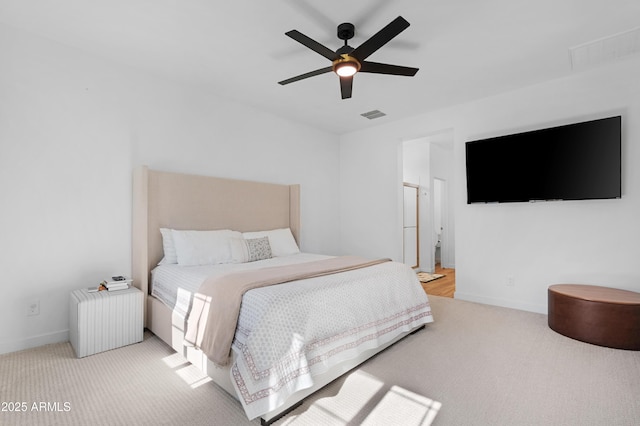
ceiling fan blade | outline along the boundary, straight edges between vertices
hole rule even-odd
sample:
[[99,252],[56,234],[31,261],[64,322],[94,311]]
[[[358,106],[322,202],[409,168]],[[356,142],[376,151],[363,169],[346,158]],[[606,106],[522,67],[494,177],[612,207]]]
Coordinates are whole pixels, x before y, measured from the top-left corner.
[[407,28],[409,27],[410,23],[400,16],[398,17],[363,43],[354,50],[349,54],[362,62],[365,59],[399,34]]
[[340,77],[340,83],[342,99],[344,99],[351,98],[352,94],[353,75],[348,77]]
[[419,69],[415,68],[388,64],[365,61],[363,61],[360,68],[359,72],[372,73],[385,74],[405,76],[413,76],[417,73]]
[[302,44],[312,50],[318,53],[331,61],[338,59],[340,55],[323,45],[296,30],[292,30],[285,33],[286,35]]
[[323,68],[303,74],[278,82],[280,85],[284,85],[301,80],[318,75],[319,75],[332,71],[332,67],[330,66],[328,67]]

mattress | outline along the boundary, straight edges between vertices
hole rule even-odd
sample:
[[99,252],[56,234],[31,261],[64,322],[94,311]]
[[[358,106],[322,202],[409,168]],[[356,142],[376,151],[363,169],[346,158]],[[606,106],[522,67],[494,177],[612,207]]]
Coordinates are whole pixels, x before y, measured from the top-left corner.
[[268,267],[308,262],[333,257],[324,255],[301,252],[293,255],[271,258],[249,263],[190,266],[186,267],[175,264],[159,265],[151,271],[151,294],[166,305],[182,318],[186,318],[191,302],[192,297],[206,278],[218,276],[238,271],[257,269]]

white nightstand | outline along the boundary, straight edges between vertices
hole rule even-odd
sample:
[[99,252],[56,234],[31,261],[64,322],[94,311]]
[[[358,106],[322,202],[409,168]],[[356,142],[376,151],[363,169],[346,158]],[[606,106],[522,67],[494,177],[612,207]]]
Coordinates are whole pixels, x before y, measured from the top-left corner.
[[70,297],[70,340],[78,358],[143,341],[143,292],[134,287],[125,290],[90,292],[86,289],[72,290]]

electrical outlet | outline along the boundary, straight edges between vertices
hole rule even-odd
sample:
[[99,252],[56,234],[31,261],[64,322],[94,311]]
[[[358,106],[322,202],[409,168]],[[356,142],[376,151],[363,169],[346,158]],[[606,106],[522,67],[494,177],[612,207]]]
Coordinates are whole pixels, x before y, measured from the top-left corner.
[[510,287],[514,287],[515,285],[515,279],[512,275],[508,275],[510,276],[507,276],[506,285]]
[[34,316],[39,315],[40,311],[40,301],[38,300],[34,300],[27,303],[26,312],[27,316]]

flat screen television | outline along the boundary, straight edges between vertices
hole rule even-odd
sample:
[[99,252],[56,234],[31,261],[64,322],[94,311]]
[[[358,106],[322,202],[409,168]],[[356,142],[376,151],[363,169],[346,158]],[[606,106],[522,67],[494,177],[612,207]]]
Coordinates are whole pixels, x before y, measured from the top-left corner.
[[621,197],[621,116],[606,118],[521,133],[467,142],[466,153],[467,203],[496,203],[562,200],[612,199]]

